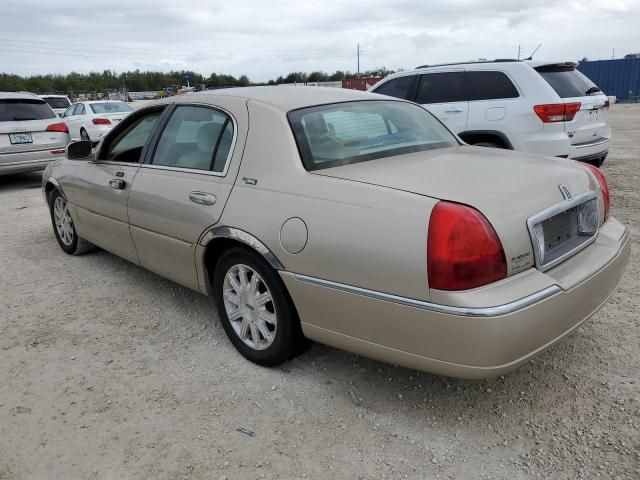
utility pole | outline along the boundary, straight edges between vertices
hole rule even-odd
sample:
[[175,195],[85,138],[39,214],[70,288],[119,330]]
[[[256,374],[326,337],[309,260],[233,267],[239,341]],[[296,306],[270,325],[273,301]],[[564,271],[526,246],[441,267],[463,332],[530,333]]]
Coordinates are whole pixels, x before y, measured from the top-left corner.
[[615,49],[616,48],[612,49],[612,56],[611,58],[613,61],[615,53]]
[[518,45],[518,52],[517,59],[520,60],[521,50],[521,45]]
[[361,52],[359,42],[357,45],[357,76],[360,77],[360,54]]

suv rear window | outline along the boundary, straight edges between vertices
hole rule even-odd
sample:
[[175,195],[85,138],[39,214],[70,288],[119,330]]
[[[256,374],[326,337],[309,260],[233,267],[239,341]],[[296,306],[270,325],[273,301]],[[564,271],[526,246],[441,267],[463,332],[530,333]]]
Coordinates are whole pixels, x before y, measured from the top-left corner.
[[373,91],[374,93],[381,94],[403,99],[407,99],[415,78],[415,75],[407,75],[387,81]]
[[573,66],[559,65],[546,65],[535,69],[547,82],[561,98],[582,97],[601,90],[596,85]]
[[30,99],[2,99],[0,102],[0,121],[24,121],[46,119],[57,117],[51,108],[44,100]]
[[287,114],[306,170],[315,170],[340,166],[370,160],[445,147],[457,146],[458,142],[448,130],[426,110],[412,103],[395,101],[356,101],[316,106],[292,111]]
[[59,109],[65,109],[69,107],[70,103],[66,98],[60,97],[46,97],[48,98],[44,98],[45,102],[49,104],[52,108]]
[[469,100],[483,100],[498,99],[515,98],[519,97],[519,93],[507,75],[502,72],[496,71],[468,71],[466,75],[469,93]]
[[423,104],[430,104],[467,101],[465,72],[445,72],[441,73],[422,74],[416,97],[416,103]]

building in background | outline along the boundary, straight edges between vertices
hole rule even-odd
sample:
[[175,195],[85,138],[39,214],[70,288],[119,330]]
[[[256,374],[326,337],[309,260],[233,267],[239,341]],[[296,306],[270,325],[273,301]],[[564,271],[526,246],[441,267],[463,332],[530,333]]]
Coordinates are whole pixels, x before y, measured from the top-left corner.
[[636,54],[630,54],[621,59],[589,61],[584,61],[579,64],[578,70],[591,79],[607,96],[615,96],[618,101],[640,102],[640,55]]

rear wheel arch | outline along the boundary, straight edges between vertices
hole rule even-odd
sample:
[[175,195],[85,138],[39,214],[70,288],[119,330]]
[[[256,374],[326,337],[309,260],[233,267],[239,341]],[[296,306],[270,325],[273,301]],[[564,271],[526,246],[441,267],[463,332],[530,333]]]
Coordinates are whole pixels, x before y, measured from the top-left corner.
[[58,182],[53,178],[49,178],[45,185],[45,196],[49,205],[51,201],[51,196],[54,191],[58,191],[66,200],[66,198]]
[[204,247],[204,252],[202,256],[204,276],[207,283],[207,290],[211,294],[213,283],[213,273],[216,265],[220,257],[228,250],[236,247],[240,247],[261,255],[274,270],[283,270],[284,266],[265,244],[253,235],[245,231],[231,227],[222,226],[213,229],[204,234],[199,243]]
[[488,143],[500,146],[501,148],[513,150],[513,146],[506,135],[503,132],[494,130],[475,130],[471,131],[467,131],[459,133],[458,136],[464,141],[469,144],[474,145],[481,143]]

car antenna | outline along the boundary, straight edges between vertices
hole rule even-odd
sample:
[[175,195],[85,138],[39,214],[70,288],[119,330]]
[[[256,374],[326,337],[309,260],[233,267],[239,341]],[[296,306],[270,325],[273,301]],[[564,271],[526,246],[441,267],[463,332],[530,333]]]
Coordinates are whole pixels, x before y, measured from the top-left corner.
[[529,61],[533,60],[533,57],[534,55],[543,44],[541,42],[534,50],[529,57],[524,59],[525,60]]

